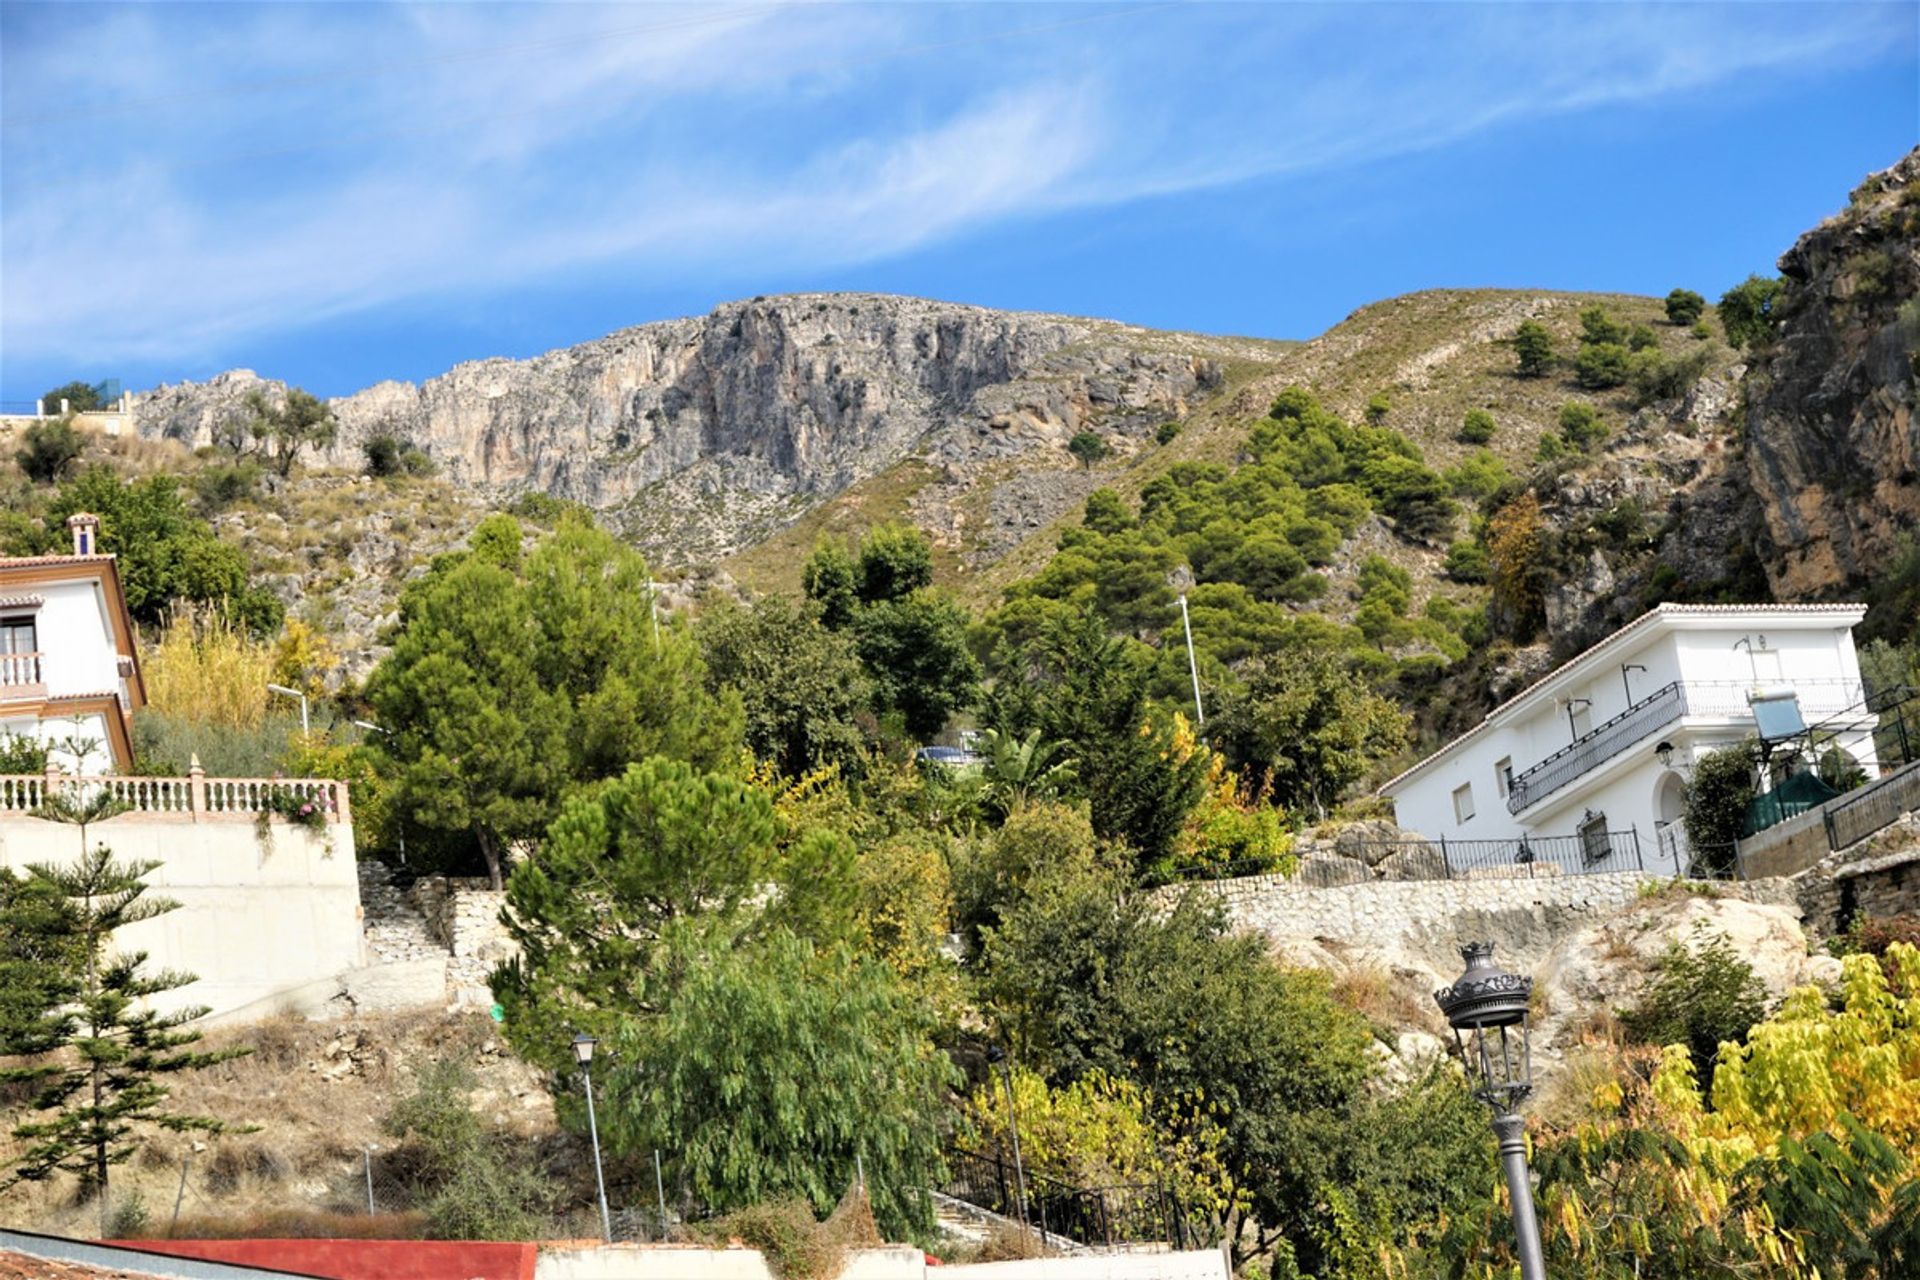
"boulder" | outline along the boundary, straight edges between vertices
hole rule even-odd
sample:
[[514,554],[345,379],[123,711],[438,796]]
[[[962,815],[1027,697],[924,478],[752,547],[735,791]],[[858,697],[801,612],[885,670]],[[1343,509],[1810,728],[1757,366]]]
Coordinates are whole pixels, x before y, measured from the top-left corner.
[[1375,869],[1378,875],[1389,880],[1424,880],[1445,879],[1449,877],[1448,865],[1438,848],[1420,841],[1391,854],[1379,862]]
[[1299,884],[1310,887],[1325,888],[1364,883],[1373,878],[1365,863],[1354,859],[1336,856],[1314,855],[1300,859],[1294,878]]
[[1333,851],[1336,855],[1361,861],[1370,867],[1377,866],[1397,852],[1404,841],[1415,838],[1389,821],[1374,819],[1355,822],[1340,829],[1333,837]]

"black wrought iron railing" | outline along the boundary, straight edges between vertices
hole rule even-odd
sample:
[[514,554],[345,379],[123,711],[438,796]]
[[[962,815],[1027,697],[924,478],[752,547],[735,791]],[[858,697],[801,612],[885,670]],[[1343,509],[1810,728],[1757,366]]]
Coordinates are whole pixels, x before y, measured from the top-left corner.
[[1511,778],[1506,804],[1510,813],[1517,814],[1579,778],[1686,713],[1687,703],[1684,685],[1675,681],[1576,739],[1572,743]]
[[952,1147],[945,1153],[950,1173],[945,1194],[1003,1217],[1026,1223],[1041,1233],[1090,1246],[1164,1242],[1176,1248],[1202,1243],[1181,1211],[1174,1196],[1154,1185],[1078,1187],[1031,1170],[1017,1171],[1011,1161],[999,1151],[981,1152]]

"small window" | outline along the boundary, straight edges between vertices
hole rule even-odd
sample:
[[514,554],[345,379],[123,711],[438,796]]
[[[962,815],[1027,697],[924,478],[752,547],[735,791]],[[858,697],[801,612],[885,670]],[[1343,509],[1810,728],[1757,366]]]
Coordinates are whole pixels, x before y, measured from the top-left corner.
[[0,618],[0,654],[26,654],[38,651],[35,621],[30,617]]
[[1605,815],[1588,813],[1576,830],[1580,841],[1584,864],[1591,865],[1606,860],[1612,852]]
[[1510,757],[1505,757],[1495,763],[1494,768],[1496,783],[1497,796],[1502,799],[1507,798],[1510,793],[1512,784],[1512,761]]
[[1452,794],[1454,810],[1457,822],[1464,823],[1473,818],[1475,814],[1471,783],[1456,788]]

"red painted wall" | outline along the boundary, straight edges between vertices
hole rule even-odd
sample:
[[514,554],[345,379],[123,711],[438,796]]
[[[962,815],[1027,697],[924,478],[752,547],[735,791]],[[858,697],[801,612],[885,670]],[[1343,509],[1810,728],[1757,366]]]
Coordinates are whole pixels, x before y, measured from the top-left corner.
[[190,1240],[116,1241],[126,1247],[183,1257],[276,1269],[333,1280],[534,1280],[537,1246],[527,1243],[436,1241],[295,1239],[253,1240]]

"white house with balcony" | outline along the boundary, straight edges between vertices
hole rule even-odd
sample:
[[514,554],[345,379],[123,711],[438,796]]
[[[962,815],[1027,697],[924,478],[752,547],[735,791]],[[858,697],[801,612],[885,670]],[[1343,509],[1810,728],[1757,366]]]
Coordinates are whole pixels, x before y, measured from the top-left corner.
[[54,818],[49,802],[63,794],[111,795],[119,812],[85,828],[87,844],[105,844],[120,860],[153,862],[147,882],[180,909],[127,927],[115,944],[149,951],[156,967],[186,969],[200,980],[158,1000],[163,1005],[204,1004],[220,1015],[270,1011],[281,1002],[324,1001],[363,964],[356,858],[346,785],[327,779],[208,777],[194,760],[184,776],[145,777],[133,775],[132,724],[147,700],[137,655],[137,634],[126,605],[114,555],[98,553],[96,517],[79,513],[71,518],[72,554],[0,558],[0,735],[33,739],[47,747],[47,765],[36,773],[0,774],[0,869],[22,875],[31,865],[64,863],[82,853],[82,829]]
[[1393,801],[1399,825],[1447,848],[1451,864],[1469,867],[1518,862],[1557,863],[1569,870],[1633,870],[1677,875],[1688,862],[1682,825],[1687,773],[1699,755],[1752,737],[1783,754],[1809,742],[1844,751],[1870,779],[1880,774],[1872,736],[1877,717],[1868,710],[1851,631],[1865,615],[1865,605],[1661,605],[1554,670],[1489,713],[1481,723],[1383,785],[1379,793]]
[[52,760],[70,773],[128,771],[132,765],[131,716],[145,701],[133,624],[126,606],[115,557],[96,553],[97,518],[78,513],[68,520],[74,547],[73,554],[0,558],[0,735],[35,739],[48,747]]

